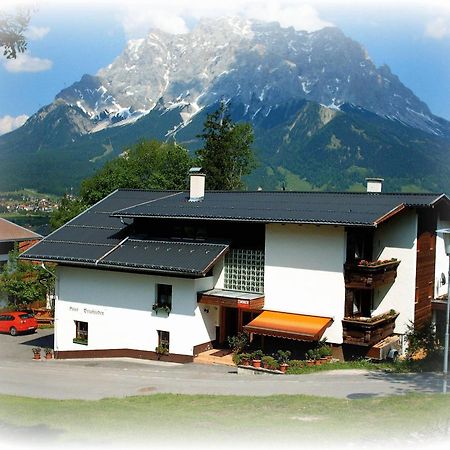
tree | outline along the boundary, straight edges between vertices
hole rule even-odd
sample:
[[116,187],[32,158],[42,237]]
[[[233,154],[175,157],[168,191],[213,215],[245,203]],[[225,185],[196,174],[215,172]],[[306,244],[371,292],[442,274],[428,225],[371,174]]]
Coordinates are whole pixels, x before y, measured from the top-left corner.
[[73,197],[74,196],[64,195],[61,200],[58,208],[53,211],[50,217],[50,224],[53,230],[58,228],[63,225],[86,209],[87,206],[85,204],[81,199]]
[[36,301],[45,299],[47,294],[53,291],[54,287],[54,276],[40,266],[29,262],[23,261],[18,259],[19,255],[18,245],[9,253],[8,262],[5,266],[0,277],[0,291],[7,294],[10,305],[16,307]]
[[24,33],[28,27],[30,19],[30,13],[27,11],[20,11],[13,15],[2,12],[0,12],[0,46],[4,50],[3,54],[8,59],[14,59],[17,57],[17,53],[24,53],[27,47],[27,42]]
[[51,223],[53,229],[58,228],[68,221],[118,188],[127,189],[141,189],[182,190],[186,188],[188,172],[193,163],[187,150],[174,143],[162,143],[155,140],[150,141],[142,140],[130,149],[126,151],[119,157],[107,163],[91,177],[84,180],[81,185],[80,198],[73,198],[66,196],[61,200],[60,208],[52,214]]
[[247,123],[234,123],[229,114],[226,102],[221,102],[220,107],[214,112],[208,115],[204,124],[203,133],[197,136],[204,139],[204,147],[196,152],[200,163],[206,174],[206,188],[214,190],[235,190],[244,188],[242,176],[250,174],[255,165],[255,158],[251,148],[254,138],[252,126]]

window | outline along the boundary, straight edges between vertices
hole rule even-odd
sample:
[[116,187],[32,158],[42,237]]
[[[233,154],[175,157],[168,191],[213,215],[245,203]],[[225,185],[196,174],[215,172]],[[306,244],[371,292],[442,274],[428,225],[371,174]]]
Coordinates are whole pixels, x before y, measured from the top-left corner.
[[156,352],[159,356],[163,355],[167,355],[169,353],[170,337],[170,333],[166,331],[161,330],[157,330],[158,336],[158,345],[155,350]]
[[256,250],[233,249],[226,255],[225,260],[224,287],[227,289],[249,292],[264,293],[264,252]]
[[172,306],[172,286],[164,284],[157,284],[156,289],[156,300],[155,304],[153,308],[155,310],[163,309],[170,313]]
[[74,343],[85,345],[88,345],[88,323],[86,322],[79,321],[75,321],[76,332],[76,336],[73,340]]

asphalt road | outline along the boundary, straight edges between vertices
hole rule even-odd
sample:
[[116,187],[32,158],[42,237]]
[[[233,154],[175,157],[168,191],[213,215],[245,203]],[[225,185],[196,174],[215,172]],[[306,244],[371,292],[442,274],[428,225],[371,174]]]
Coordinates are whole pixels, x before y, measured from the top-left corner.
[[179,364],[154,361],[143,361],[126,358],[70,360],[44,360],[36,361],[32,359],[32,347],[51,347],[53,339],[52,330],[38,330],[37,334],[12,337],[7,335],[0,334],[0,394],[6,394],[42,398],[63,399],[95,399],[164,393],[264,396],[278,394],[303,394],[352,399],[390,395],[397,395],[412,392],[440,392],[442,388],[442,377],[438,374],[391,374],[360,370],[327,371],[308,375],[253,375],[248,371],[244,374],[238,374],[235,368],[226,366],[195,364]]

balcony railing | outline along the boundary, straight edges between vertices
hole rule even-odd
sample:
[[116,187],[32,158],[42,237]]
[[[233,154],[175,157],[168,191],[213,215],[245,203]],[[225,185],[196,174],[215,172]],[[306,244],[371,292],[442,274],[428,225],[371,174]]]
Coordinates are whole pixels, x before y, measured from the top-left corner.
[[389,312],[372,317],[346,317],[342,320],[343,328],[343,342],[346,344],[350,344],[364,346],[372,346],[389,336],[393,333],[395,326],[395,321],[399,314],[394,311]]
[[362,261],[357,264],[345,264],[344,269],[345,287],[351,289],[373,289],[383,285],[389,284],[395,281],[397,274],[397,268],[401,261],[394,259],[386,261],[378,261],[372,262]]

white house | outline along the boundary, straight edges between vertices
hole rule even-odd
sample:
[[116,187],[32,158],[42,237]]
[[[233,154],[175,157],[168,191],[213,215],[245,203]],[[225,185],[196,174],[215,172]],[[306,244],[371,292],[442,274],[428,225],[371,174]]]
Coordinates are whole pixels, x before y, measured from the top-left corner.
[[286,346],[294,350],[324,337],[336,350],[358,349],[363,353],[392,332],[403,335],[410,321],[420,324],[432,318],[434,299],[441,294],[447,262],[442,244],[435,234],[436,227],[450,227],[450,200],[443,194],[332,193],[316,192],[232,192],[204,191],[204,174],[192,172],[190,192],[117,190],[24,253],[23,259],[58,262],[55,315],[55,353],[58,358],[125,356],[154,359],[160,349],[168,349],[167,360],[186,362],[205,349],[226,345],[226,337],[245,329],[263,346],[273,348]]

